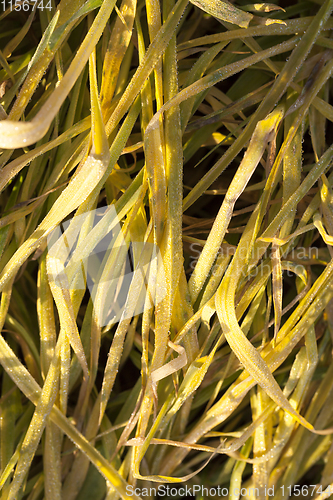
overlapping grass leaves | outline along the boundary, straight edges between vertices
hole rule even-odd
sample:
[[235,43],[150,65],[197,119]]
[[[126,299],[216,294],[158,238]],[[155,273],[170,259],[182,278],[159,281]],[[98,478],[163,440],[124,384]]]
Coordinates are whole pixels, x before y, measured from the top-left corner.
[[[163,482],[199,481],[206,486],[228,485],[230,498],[237,498],[236,485],[256,488],[256,498],[265,499],[267,486],[276,486],[279,498],[287,498],[290,491],[280,486],[297,484],[316,465],[313,482],[322,490],[332,482],[332,397],[333,204],[331,162],[333,109],[330,103],[332,64],[331,39],[333,1],[296,3],[284,10],[281,5],[178,0],[105,2],[61,2],[50,11],[30,12],[21,26],[17,11],[1,14],[9,23],[1,37],[1,185],[0,262],[1,315],[0,360],[2,368],[0,410],[0,485],[2,498],[85,499],[95,490],[101,499],[132,498],[127,486]],[[118,320],[102,322],[103,312],[115,299],[107,294],[113,279],[122,287],[128,250],[132,252],[133,273]],[[93,257],[98,268],[91,296],[86,291],[85,262],[116,225],[120,229],[103,259]],[[77,239],[77,247],[67,261],[68,251],[59,242],[51,249],[47,239],[61,223],[66,223],[61,242]],[[99,221],[94,221],[94,210],[109,205]]]

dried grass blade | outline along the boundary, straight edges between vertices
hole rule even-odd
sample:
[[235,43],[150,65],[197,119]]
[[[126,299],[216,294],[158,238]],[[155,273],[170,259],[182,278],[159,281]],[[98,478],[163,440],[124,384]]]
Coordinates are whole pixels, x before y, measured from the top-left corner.
[[192,3],[209,14],[221,20],[229,22],[237,25],[243,28],[247,28],[250,22],[253,18],[252,14],[250,14],[239,9],[230,3],[223,1],[215,2],[211,0],[190,0]]
[[195,301],[206,279],[215,259],[222,242],[231,219],[234,206],[238,198],[244,190],[259,162],[267,145],[272,139],[276,133],[283,116],[283,108],[278,108],[264,120],[258,122],[248,148],[240,165],[228,189],[227,193],[217,216],[214,222],[212,229],[190,279],[189,285],[192,301]]
[[274,339],[276,339],[280,327],[282,315],[282,304],[283,286],[282,271],[280,251],[279,247],[273,244],[272,247],[272,284],[274,311],[275,318],[274,331]]
[[136,12],[136,1],[132,0],[123,0],[120,11],[124,17],[125,25],[120,17],[117,17],[109,42],[103,64],[103,68],[101,90],[101,103],[102,113],[105,121],[109,119],[111,110],[110,107],[116,86],[120,68],[125,56],[126,51],[131,41],[131,33]]

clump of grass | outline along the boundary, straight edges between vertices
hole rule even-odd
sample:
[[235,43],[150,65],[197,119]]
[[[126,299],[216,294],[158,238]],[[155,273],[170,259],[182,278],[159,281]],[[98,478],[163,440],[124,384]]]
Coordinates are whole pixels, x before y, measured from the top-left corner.
[[[154,498],[160,484],[173,483],[172,498],[182,497],[182,484],[201,486],[196,498],[265,499],[272,495],[279,500],[299,495],[322,500],[333,492],[332,399],[333,279],[332,107],[331,103],[333,0],[254,3],[246,1],[180,0],[112,1],[51,0],[40,4],[2,2],[0,144],[1,149],[0,290],[0,350],[1,376],[0,421],[0,487],[2,499],[52,500]],[[87,265],[95,267],[92,279],[87,274]],[[132,266],[126,282],[126,262]]]

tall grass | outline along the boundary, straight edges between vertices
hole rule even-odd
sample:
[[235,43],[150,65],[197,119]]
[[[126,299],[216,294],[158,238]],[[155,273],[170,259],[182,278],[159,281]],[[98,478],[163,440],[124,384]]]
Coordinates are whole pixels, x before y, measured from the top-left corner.
[[333,494],[333,305],[333,154],[332,59],[333,0],[275,0],[271,3],[250,3],[246,0],[144,0],[69,0],[14,3],[4,0],[0,17],[0,145],[1,149],[0,288],[0,364],[0,495],[3,500],[103,500],[162,497],[183,498],[185,483],[198,500],[227,496],[230,500],[303,497],[322,500]]

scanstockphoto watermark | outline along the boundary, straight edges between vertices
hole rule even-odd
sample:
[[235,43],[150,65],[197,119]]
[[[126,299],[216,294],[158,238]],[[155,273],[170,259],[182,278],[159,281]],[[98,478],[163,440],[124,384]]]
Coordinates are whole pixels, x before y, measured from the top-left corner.
[[[314,261],[319,259],[319,249],[316,247],[298,247],[285,254],[281,253],[280,257],[282,262],[282,269],[286,276],[293,276],[304,273],[304,266],[309,260]],[[272,260],[275,257],[271,249],[267,250],[262,254],[260,250],[252,251],[249,256],[246,248],[237,249],[241,258],[245,258],[249,262],[255,263],[260,262],[260,264],[254,266],[249,269],[245,268],[243,272],[244,277],[246,276],[250,278],[270,272]],[[237,247],[226,244],[222,244],[218,251],[217,258],[212,269],[212,274],[215,275],[220,272],[220,266],[222,259],[229,262],[226,266],[227,269],[231,259],[235,254]],[[189,266],[192,273],[202,253],[202,245],[196,243],[192,243],[189,247],[190,261]],[[292,267],[286,264],[292,262]],[[284,259],[288,262],[283,263]]]
[[58,225],[48,237],[47,272],[50,283],[71,293],[88,289],[93,303],[95,318],[100,326],[110,326],[122,320],[131,318],[154,306],[164,299],[166,292],[166,282],[162,258],[158,247],[153,243],[142,241],[133,241],[129,230],[123,231],[115,206],[111,205],[78,215]]
[[[186,485],[182,485],[178,487],[162,484],[158,485],[160,486],[145,488],[134,487],[129,484],[126,488],[126,493],[130,496],[136,495],[142,498],[147,497],[155,498],[160,497],[170,498],[175,497],[179,498],[192,496],[196,498],[219,497],[229,497],[230,491],[228,487],[223,487],[219,486],[213,487],[206,487],[202,485],[196,485],[190,486]],[[252,496],[256,499],[259,495],[259,488],[235,488],[233,491],[234,496],[238,497],[241,496]],[[266,496],[274,496],[274,487],[269,489],[265,492]]]
[[279,493],[283,496],[292,496],[309,498],[322,493],[328,495],[333,493],[332,485],[328,486],[325,491],[321,485],[299,485],[287,486],[283,485],[279,487],[273,486],[264,487],[260,490],[256,487],[245,487],[235,488],[231,491],[228,487],[224,486],[206,487],[202,485],[195,485],[191,486],[185,485],[181,485],[177,487],[164,484],[154,487],[149,487],[140,488],[127,485],[126,489],[126,493],[130,496],[136,495],[142,498],[148,497],[153,498],[170,498],[175,497],[179,498],[186,497],[205,498],[212,497],[210,498],[222,497],[227,498],[231,495],[236,498],[246,497],[247,498],[257,498],[261,495],[267,497],[272,498]]

